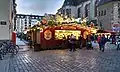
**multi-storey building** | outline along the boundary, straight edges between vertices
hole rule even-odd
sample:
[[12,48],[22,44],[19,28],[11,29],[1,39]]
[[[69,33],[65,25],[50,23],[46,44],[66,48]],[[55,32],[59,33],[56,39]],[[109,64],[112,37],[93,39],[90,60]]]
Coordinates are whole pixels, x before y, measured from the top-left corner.
[[39,20],[40,20],[45,16],[33,15],[29,15],[21,14],[17,14],[16,17],[16,31],[18,32],[22,32],[27,29],[33,27],[31,26],[35,25],[35,23]]
[[109,30],[119,31],[120,17],[120,1],[118,0],[100,0],[100,2],[98,4],[98,18],[97,16],[98,20],[98,23],[101,28]]

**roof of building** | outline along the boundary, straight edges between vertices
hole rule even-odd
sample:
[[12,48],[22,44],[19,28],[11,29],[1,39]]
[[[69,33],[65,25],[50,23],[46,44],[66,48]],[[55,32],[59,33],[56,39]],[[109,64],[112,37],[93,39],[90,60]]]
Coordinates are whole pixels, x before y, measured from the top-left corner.
[[37,15],[33,15],[23,14],[15,14],[18,16],[27,16],[38,17],[45,17],[43,16]]
[[99,2],[97,6],[99,6],[105,4],[109,2],[116,1],[120,1],[120,0],[99,0]]
[[83,2],[90,1],[88,0],[65,0],[62,7],[70,5],[72,6],[76,6],[82,3]]

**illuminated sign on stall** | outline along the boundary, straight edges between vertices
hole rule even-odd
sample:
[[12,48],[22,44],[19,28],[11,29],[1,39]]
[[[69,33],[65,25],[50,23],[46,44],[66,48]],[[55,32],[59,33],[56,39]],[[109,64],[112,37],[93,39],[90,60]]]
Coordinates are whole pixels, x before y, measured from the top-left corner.
[[72,34],[77,37],[75,38],[78,39],[78,38],[81,34],[81,31],[79,30],[55,30],[55,39],[58,40],[62,40],[65,35],[66,39],[67,37],[68,36]]
[[52,32],[50,30],[46,30],[44,33],[44,37],[46,40],[50,40],[52,37]]

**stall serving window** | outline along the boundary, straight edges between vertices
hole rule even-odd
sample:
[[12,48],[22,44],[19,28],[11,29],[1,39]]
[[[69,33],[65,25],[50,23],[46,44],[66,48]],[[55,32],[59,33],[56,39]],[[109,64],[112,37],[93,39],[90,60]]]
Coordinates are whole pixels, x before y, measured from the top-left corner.
[[75,38],[78,39],[78,38],[81,34],[81,31],[79,30],[55,30],[55,39],[58,40],[62,40],[65,35],[66,39],[67,37],[68,36],[72,34],[77,37]]

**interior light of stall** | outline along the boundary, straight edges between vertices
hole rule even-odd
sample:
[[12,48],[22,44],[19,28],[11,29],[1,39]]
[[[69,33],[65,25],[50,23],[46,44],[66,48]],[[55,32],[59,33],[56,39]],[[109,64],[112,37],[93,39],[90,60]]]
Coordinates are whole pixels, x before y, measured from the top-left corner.
[[83,23],[83,21],[80,22]]
[[83,22],[87,22],[87,20],[85,19],[83,19]]
[[37,27],[37,29],[40,29],[40,27]]

